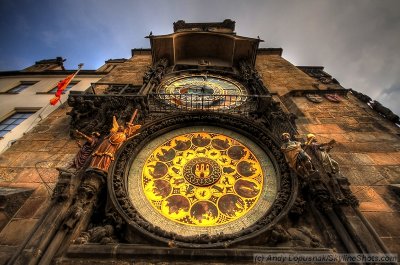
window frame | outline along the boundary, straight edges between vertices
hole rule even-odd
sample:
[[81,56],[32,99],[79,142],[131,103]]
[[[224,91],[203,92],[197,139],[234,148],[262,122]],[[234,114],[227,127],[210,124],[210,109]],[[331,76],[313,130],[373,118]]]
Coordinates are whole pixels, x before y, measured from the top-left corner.
[[[79,83],[80,83],[81,80],[77,80],[79,81],[71,81],[66,88],[62,93],[62,94],[66,94],[66,92],[70,91],[72,88],[73,87]],[[57,85],[56,86],[49,90],[50,91],[45,92],[45,94],[55,94],[58,88]],[[68,90],[69,85],[70,87]]]
[[[19,84],[14,86],[3,93],[6,94],[19,94],[27,89],[32,86],[38,83],[40,81],[19,81]],[[21,90],[17,91],[11,91],[14,90],[21,86],[25,86],[23,85],[27,86]]]
[[[9,133],[18,126],[37,112],[37,109],[32,108],[29,108],[25,109],[16,109],[10,114],[1,119],[0,124],[0,139],[2,139]],[[5,129],[10,126],[15,126],[10,129]],[[22,115],[22,117],[13,117],[17,115]],[[25,117],[23,117],[27,114],[31,114]],[[3,132],[7,132],[5,133],[3,135]],[[13,120],[14,121],[9,121],[9,120]],[[8,122],[7,123],[7,124],[4,123]],[[5,126],[5,127],[2,126],[6,125]]]

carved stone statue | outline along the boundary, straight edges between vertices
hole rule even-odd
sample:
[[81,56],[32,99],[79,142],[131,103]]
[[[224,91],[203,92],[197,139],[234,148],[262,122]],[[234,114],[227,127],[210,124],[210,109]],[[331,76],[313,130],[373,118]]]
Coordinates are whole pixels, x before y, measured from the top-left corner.
[[306,227],[300,227],[296,228],[290,228],[286,231],[290,234],[293,246],[304,247],[310,247],[315,248],[322,247],[321,241],[319,237]]
[[311,247],[313,248],[322,247],[320,238],[309,229],[305,227],[291,227],[287,229],[282,226],[283,225],[277,224],[271,231],[271,233],[266,243],[270,246],[289,247]]
[[342,188],[338,180],[342,178],[340,171],[339,164],[333,159],[331,157],[329,153],[336,141],[332,140],[327,143],[318,143],[315,134],[308,134],[307,139],[306,148],[310,148],[310,150],[314,153],[316,157],[322,165],[324,169],[330,178],[329,183],[331,187],[336,199],[340,202],[345,200],[345,197],[342,191]]
[[301,176],[309,176],[314,170],[312,165],[310,156],[301,148],[305,145],[297,141],[290,140],[290,133],[283,133],[282,136],[283,143],[281,147],[281,150],[284,154],[286,160],[289,165],[295,172]]
[[117,121],[115,116],[113,116],[113,126],[111,130],[109,135],[104,139],[93,154],[93,157],[90,164],[90,167],[107,173],[110,165],[114,159],[114,156],[117,151],[125,141],[137,135],[136,131],[140,129],[142,125],[134,125],[132,122],[137,114],[137,110],[136,110],[130,122],[126,123],[126,127],[119,125]]
[[73,161],[72,167],[78,169],[80,169],[89,158],[90,158],[93,151],[96,147],[99,142],[100,138],[100,134],[97,132],[93,132],[90,137],[81,132],[77,130],[75,132],[79,135],[83,137],[87,141],[83,144],[81,144],[78,140],[78,144],[80,147],[80,149],[76,155]]
[[85,118],[90,117],[91,114],[100,110],[100,108],[95,105],[93,100],[87,100],[80,96],[75,98],[73,97],[69,97],[68,99],[68,103],[69,105],[75,107],[69,112],[66,114],[71,116],[73,121],[78,121]]
[[84,215],[83,202],[78,202],[72,207],[71,207],[69,211],[66,219],[64,223],[64,227],[68,229],[72,229],[75,225],[81,218]]
[[332,140],[327,143],[319,143],[316,138],[317,137],[313,134],[308,134],[307,137],[307,141],[306,146],[310,148],[315,154],[317,158],[322,164],[324,168],[327,173],[335,174],[339,172],[339,165],[335,160],[330,157],[329,153],[333,146],[336,142],[335,140]]
[[109,225],[104,225],[106,226],[97,226],[91,229],[86,232],[83,232],[75,241],[76,245],[77,244],[96,243],[104,244],[113,243],[114,241],[113,236],[114,230],[113,226]]

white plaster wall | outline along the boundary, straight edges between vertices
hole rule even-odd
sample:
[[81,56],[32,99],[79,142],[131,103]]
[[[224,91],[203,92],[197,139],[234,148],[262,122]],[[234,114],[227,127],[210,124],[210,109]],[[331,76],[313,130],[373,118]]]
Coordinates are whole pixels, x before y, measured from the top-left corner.
[[[66,77],[59,75],[55,77],[47,76],[39,76],[29,77],[25,76],[5,77],[0,78],[0,121],[5,119],[17,111],[30,110],[36,111],[36,113],[31,116],[15,128],[0,139],[0,153],[4,152],[14,142],[38,124],[40,120],[45,118],[52,112],[60,106],[59,102],[56,106],[50,106],[49,101],[55,94],[39,94],[47,92],[55,87],[59,81]],[[61,101],[64,103],[67,99],[70,91],[83,91],[90,87],[91,83],[97,82],[102,76],[78,76],[72,81],[81,81],[70,89],[71,90],[62,95]],[[3,94],[7,91],[20,83],[22,81],[38,81],[38,82],[18,94]],[[40,113],[41,119],[38,117]]]

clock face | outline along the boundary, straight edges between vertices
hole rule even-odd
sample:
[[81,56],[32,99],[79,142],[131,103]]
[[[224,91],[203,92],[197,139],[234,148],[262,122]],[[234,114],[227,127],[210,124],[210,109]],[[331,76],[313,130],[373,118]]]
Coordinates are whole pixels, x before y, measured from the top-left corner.
[[128,190],[130,200],[141,216],[154,225],[160,227],[164,230],[186,236],[192,236],[205,233],[211,235],[237,232],[253,224],[267,212],[275,199],[277,192],[277,175],[274,167],[268,155],[249,139],[235,132],[217,127],[210,126],[202,127],[188,127],[175,130],[158,137],[145,146],[131,164],[128,177]]
[[157,93],[160,94],[161,99],[168,104],[173,105],[179,108],[190,109],[228,109],[238,107],[244,103],[248,94],[246,89],[239,83],[229,78],[213,75],[205,75],[196,74],[194,75],[183,75],[165,80],[158,88]]

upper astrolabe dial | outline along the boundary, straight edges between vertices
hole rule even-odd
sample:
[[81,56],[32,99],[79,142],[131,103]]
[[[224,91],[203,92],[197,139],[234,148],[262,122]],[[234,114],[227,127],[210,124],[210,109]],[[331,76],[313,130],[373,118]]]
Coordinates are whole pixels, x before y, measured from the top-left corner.
[[240,83],[229,78],[215,75],[197,74],[192,75],[182,75],[168,79],[160,85],[157,91],[163,101],[164,99],[167,104],[174,105],[179,108],[192,109],[228,109],[238,107],[244,103],[248,94],[246,89]]

